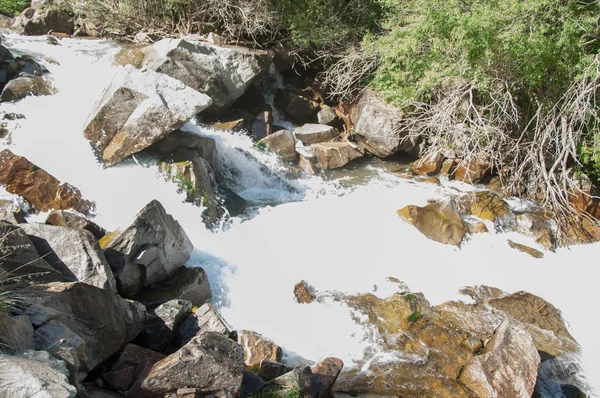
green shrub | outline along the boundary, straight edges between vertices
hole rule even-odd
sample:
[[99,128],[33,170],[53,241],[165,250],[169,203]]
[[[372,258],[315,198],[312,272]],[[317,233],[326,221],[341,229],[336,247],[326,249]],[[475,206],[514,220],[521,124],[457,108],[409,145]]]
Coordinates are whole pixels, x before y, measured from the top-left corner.
[[26,0],[2,0],[0,3],[0,14],[8,16],[15,16],[19,15],[22,11],[30,5],[30,1]]

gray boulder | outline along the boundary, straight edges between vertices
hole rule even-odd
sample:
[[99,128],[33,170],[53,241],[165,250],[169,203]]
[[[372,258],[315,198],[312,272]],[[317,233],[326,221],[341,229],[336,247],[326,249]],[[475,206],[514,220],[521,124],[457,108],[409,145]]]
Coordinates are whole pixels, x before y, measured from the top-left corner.
[[337,115],[334,109],[331,107],[327,105],[323,105],[322,108],[317,115],[318,122],[319,124],[328,125],[332,123],[338,119]]
[[274,104],[289,118],[294,122],[299,125],[307,123],[317,123],[317,115],[320,109],[320,104],[294,92],[286,90],[278,90],[274,98]]
[[4,88],[0,94],[0,102],[13,102],[18,101],[28,96],[45,96],[53,94],[53,89],[42,77],[24,73],[21,73],[19,77],[11,80],[4,86]]
[[68,372],[64,363],[54,358],[48,352],[42,352],[30,351],[25,353],[25,357],[17,357],[0,354],[0,391],[7,394],[8,397],[21,398],[39,397],[40,398],[70,398],[75,397],[77,393],[77,389],[69,383],[68,376]]
[[164,39],[143,50],[145,57],[143,64],[146,68],[172,77],[179,80],[188,86],[211,97],[213,102],[208,111],[215,113],[223,112],[268,70],[270,63],[270,57],[265,53],[234,46],[218,46],[210,43],[184,40],[185,39]]
[[231,331],[226,323],[211,304],[206,303],[199,308],[193,313],[183,320],[183,321],[177,332],[177,344],[180,348],[185,345],[200,333],[208,332],[208,331],[220,333],[227,336],[230,335]]
[[211,167],[215,168],[216,147],[216,143],[214,139],[201,136],[192,132],[177,130],[156,143],[152,148],[165,156],[174,159],[189,159],[196,155],[204,159],[209,163]]
[[351,111],[351,119],[355,127],[355,136],[360,146],[371,154],[382,158],[387,157],[399,152],[409,152],[414,148],[417,143],[417,139],[410,136],[408,131],[402,128],[402,115],[399,110],[387,104],[376,96],[376,94],[370,90],[365,90],[360,98]]
[[231,339],[217,332],[206,332],[197,336],[175,353],[156,363],[142,384],[142,388],[150,393],[157,394],[163,394],[187,387],[196,388],[201,395],[214,394],[218,396],[233,397],[239,393],[243,378],[244,370],[244,360],[242,347]]
[[105,90],[102,97],[96,105],[86,125],[84,134],[106,164],[113,165],[133,154],[146,148],[181,127],[195,115],[201,112],[212,104],[211,98],[188,87],[183,83],[166,75],[150,71],[141,72],[129,64],[116,75],[111,83]]
[[100,239],[109,233],[106,230],[100,226],[89,220],[84,215],[72,210],[53,210],[48,216],[46,220],[46,224],[57,226],[69,227],[75,229],[86,230],[93,234],[96,239]]
[[117,286],[119,293],[126,297],[131,297],[143,287],[163,281],[173,274],[190,258],[193,246],[180,224],[169,215],[158,201],[154,200],[144,207],[137,215],[133,223],[123,231],[115,231],[102,240],[102,246],[107,259],[112,268],[117,280]]
[[176,299],[164,303],[148,314],[146,321],[146,327],[138,337],[135,342],[143,347],[159,352],[165,352],[171,344],[183,319],[192,310],[192,303],[188,301]]
[[294,129],[294,134],[298,140],[302,142],[304,145],[308,145],[320,143],[324,142],[329,141],[334,138],[338,135],[336,131],[333,127],[327,125],[319,124],[312,124],[308,123],[298,128]]
[[[88,371],[93,369],[133,339],[145,328],[145,307],[139,303],[126,300],[112,292],[82,283],[57,283],[33,286],[22,290],[23,299],[28,306],[25,312],[30,318],[34,326],[40,327],[54,320],[59,322],[82,339],[85,344],[84,353],[81,364],[82,371]],[[64,330],[59,327],[53,330]]]
[[66,280],[82,282],[117,293],[116,283],[113,273],[106,259],[95,238],[90,232],[83,230],[51,225],[31,223],[32,224],[22,224],[22,227],[34,244],[39,255],[46,259],[55,269],[61,271]]

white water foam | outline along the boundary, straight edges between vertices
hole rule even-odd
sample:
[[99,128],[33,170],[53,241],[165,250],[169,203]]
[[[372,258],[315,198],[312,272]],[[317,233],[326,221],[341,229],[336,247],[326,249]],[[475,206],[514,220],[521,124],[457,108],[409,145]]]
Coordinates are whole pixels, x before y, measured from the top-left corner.
[[[184,195],[176,193],[176,186],[160,177],[153,163],[140,160],[139,165],[132,161],[107,169],[98,163],[82,131],[85,120],[117,69],[110,61],[118,47],[105,41],[61,40],[61,46],[47,45],[44,38],[27,38],[9,35],[5,42],[9,47],[56,59],[61,65],[46,63],[51,79],[60,92],[50,97],[30,97],[15,104],[2,104],[2,111],[26,114],[13,132],[11,150],[26,157],[61,180],[71,183],[98,204],[96,221],[110,230],[125,225],[149,200],[158,199],[183,226],[195,245],[195,252],[187,265],[202,266],[207,270],[217,305],[227,321],[237,328],[252,329],[269,337],[284,347],[289,358],[315,360],[328,356],[340,356],[348,365],[362,357],[364,350],[378,350],[373,331],[356,323],[347,307],[333,300],[307,305],[296,304],[293,297],[293,285],[303,279],[322,291],[340,291],[348,294],[372,292],[384,298],[397,288],[385,279],[392,276],[406,282],[413,291],[422,291],[434,305],[456,297],[457,290],[464,285],[487,284],[510,292],[525,290],[543,297],[561,309],[573,335],[583,345],[583,358],[590,384],[600,385],[600,342],[596,337],[600,324],[593,312],[598,275],[593,259],[600,255],[600,244],[578,246],[545,254],[545,259],[537,260],[508,247],[507,239],[536,247],[534,240],[515,233],[475,235],[460,249],[431,242],[396,215],[394,211],[408,204],[423,205],[430,199],[439,199],[469,188],[453,182],[444,188],[408,182],[381,170],[367,185],[348,190],[318,178],[290,180],[285,177],[286,169],[274,156],[255,149],[250,139],[240,135],[218,132],[188,124],[185,129],[216,138],[221,167],[230,171],[236,192],[258,206],[257,215],[246,221],[237,220],[227,231],[214,234],[205,229],[201,220],[201,209],[184,202]],[[398,357],[397,353],[381,352],[378,361]]]

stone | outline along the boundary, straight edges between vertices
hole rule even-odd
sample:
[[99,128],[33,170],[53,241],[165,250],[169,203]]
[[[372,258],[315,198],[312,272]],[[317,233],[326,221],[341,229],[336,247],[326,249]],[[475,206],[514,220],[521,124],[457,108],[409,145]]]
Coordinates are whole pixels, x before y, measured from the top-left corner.
[[129,398],[147,397],[147,392],[141,387],[143,382],[154,365],[165,358],[165,355],[138,346],[133,344],[127,344],[116,360],[109,369],[109,371],[102,374],[102,379],[114,388],[123,391],[124,395]]
[[517,323],[506,320],[496,331],[493,337],[483,350],[482,354],[473,358],[460,375],[460,381],[478,396],[483,398],[501,397],[530,398],[533,392],[536,380],[538,367],[540,363],[540,357],[530,335]]
[[290,131],[286,130],[281,130],[267,136],[259,141],[260,143],[264,143],[268,149],[277,154],[285,161],[295,161],[297,157],[295,146],[295,140],[293,135]]
[[12,153],[8,148],[0,152],[0,182],[5,186],[7,191],[20,196],[27,200],[35,211],[47,211],[55,209],[73,209],[84,214],[88,213],[94,209],[95,204],[82,198],[81,191],[67,183],[62,183],[54,177],[25,158]]
[[296,93],[286,90],[279,89],[276,93],[274,100],[275,106],[279,109],[289,118],[298,125],[302,125],[306,123],[317,123],[317,115],[320,109],[320,107],[318,103]]
[[267,360],[263,360],[260,365],[260,369],[259,376],[267,382],[292,371],[294,369],[282,363],[272,362]]
[[318,169],[316,168],[314,155],[313,157],[305,157],[304,155],[300,155],[299,158],[298,167],[305,173],[309,175],[314,175],[317,173]]
[[490,172],[490,166],[488,163],[482,162],[477,161],[469,162],[462,160],[457,165],[454,171],[454,176],[455,180],[464,182],[469,183],[477,183]]
[[325,125],[329,125],[336,121],[337,117],[338,118],[334,108],[331,107],[327,105],[323,105],[321,109],[318,113],[317,116],[317,120],[319,124]]
[[470,227],[470,232],[473,233],[477,234],[482,233],[488,233],[489,231],[485,223],[481,222],[477,222],[476,224]]
[[247,368],[252,369],[259,368],[262,361],[267,360],[273,362],[278,362],[282,356],[282,349],[280,347],[256,332],[244,330],[237,330],[237,342],[243,347],[244,353],[244,362]]
[[173,274],[166,280],[143,289],[138,292],[133,298],[150,308],[154,308],[172,299],[178,299],[187,300],[197,307],[202,305],[212,297],[208,278],[205,271],[200,267],[182,267]]
[[252,132],[255,139],[260,140],[271,135],[273,131],[273,117],[271,111],[262,111],[255,117],[252,126]]
[[225,207],[228,210],[231,217],[235,217],[241,215],[245,210],[248,204],[246,200],[231,190],[225,187],[220,187],[220,192],[223,198],[223,203]]
[[501,311],[512,319],[523,323],[526,330],[533,338],[534,343],[539,351],[547,353],[553,356],[559,356],[568,352],[579,351],[580,347],[576,341],[570,334],[565,324],[560,311],[547,301],[538,296],[523,291],[497,298],[492,298],[486,301],[487,305],[499,311]]
[[410,224],[414,226],[429,239],[445,244],[460,246],[462,240],[466,234],[467,228],[460,216],[453,200],[443,202],[437,202],[429,204],[424,207],[409,205],[398,211],[398,215]]
[[192,132],[177,130],[156,143],[152,148],[172,159],[183,160],[193,159],[195,154],[196,155],[207,161],[211,167],[215,168],[216,147],[216,143],[214,139],[201,136]]
[[413,162],[410,166],[414,173],[418,175],[426,175],[431,176],[436,174],[440,171],[442,164],[443,157],[440,153],[436,155],[428,156]]
[[142,51],[148,44],[125,44],[119,51],[115,56],[113,63],[118,66],[122,66],[131,65],[137,69],[141,69],[145,55]]
[[42,77],[28,74],[21,73],[20,77],[10,80],[4,87],[4,88],[0,94],[0,102],[16,102],[28,96],[44,96],[51,95],[54,93],[52,88]]
[[24,315],[14,316],[10,316],[4,313],[0,313],[0,350],[1,352],[13,355],[23,351],[35,349],[34,330],[28,316]]
[[443,162],[440,169],[440,173],[446,176],[450,176],[453,175],[455,168],[457,163],[455,159],[447,159],[443,161]]
[[549,219],[545,216],[531,213],[524,213],[526,214],[521,214],[516,217],[517,221],[517,231],[523,234],[533,236],[538,244],[547,250],[552,251],[556,248],[556,239],[553,228]]
[[403,115],[399,110],[379,99],[373,91],[369,90],[365,90],[356,104],[352,108],[350,116],[355,128],[354,134],[360,147],[366,151],[378,157],[383,158],[393,155],[399,152],[410,152],[417,145],[417,137],[413,137],[402,125]]
[[247,123],[248,122],[245,118],[241,118],[235,120],[222,122],[218,122],[214,123],[211,127],[218,130],[225,131],[241,131]]
[[353,160],[362,157],[363,153],[358,150],[355,145],[347,141],[340,142],[333,142],[314,144],[310,147],[314,149],[314,151],[316,158],[316,166],[322,169],[333,169],[343,167]]
[[0,263],[0,275],[4,281],[3,283],[6,287],[11,284],[44,283],[64,280],[62,274],[44,260],[38,253],[35,246],[25,232],[21,228],[6,221],[0,221],[0,251],[0,255],[3,259]]
[[266,53],[235,46],[218,46],[210,43],[178,39],[164,39],[145,49],[144,67],[179,80],[191,88],[209,96],[213,101],[208,111],[214,113],[221,113],[228,109],[251,85],[259,80],[268,70],[270,63],[269,57]]
[[158,352],[165,352],[170,346],[184,317],[192,310],[192,303],[185,300],[174,299],[162,304],[147,315],[145,328],[136,340],[136,343],[143,347]]
[[0,14],[0,28],[5,29],[9,28],[15,23],[15,19],[13,17],[7,16]]
[[314,289],[310,286],[303,280],[297,283],[294,287],[294,295],[298,303],[305,304],[311,303],[314,299],[314,295],[313,291]]
[[263,388],[265,383],[260,377],[253,373],[249,371],[245,371],[240,392],[240,397],[249,397],[256,396],[259,391]]
[[475,216],[490,221],[495,222],[500,218],[511,214],[510,208],[507,202],[505,201],[495,193],[491,191],[480,191],[469,197],[471,200],[471,213]]
[[228,336],[231,334],[230,328],[211,304],[207,303],[196,309],[196,311],[185,318],[177,331],[176,341],[178,346],[181,347],[185,345],[197,335],[209,331],[219,333]]
[[73,36],[78,37],[96,37],[100,35],[100,31],[94,22],[87,18],[79,18],[76,23],[77,29],[73,32]]
[[143,72],[128,64],[115,76],[97,103],[86,124],[84,134],[106,165],[113,165],[146,148],[181,127],[194,116],[204,110],[212,104],[212,99],[206,95],[198,92],[179,81],[168,76],[148,70]]
[[140,211],[131,225],[123,230],[106,236],[100,241],[107,260],[114,272],[119,293],[127,297],[135,295],[140,289],[162,281],[172,275],[187,262],[194,247],[180,224],[169,215],[158,201],[153,200]]
[[163,394],[185,387],[196,388],[201,395],[213,394],[228,397],[234,397],[239,393],[243,379],[244,371],[244,356],[242,347],[231,339],[217,332],[206,332],[197,336],[178,351],[155,364],[142,384],[142,390],[155,394]]
[[13,224],[17,224],[26,223],[25,212],[16,204],[12,200],[4,199],[0,199],[0,220],[8,221]]
[[69,14],[57,7],[49,7],[41,9],[27,8],[16,19],[13,28],[24,35],[31,35],[35,36],[48,34],[51,32],[71,34],[74,28],[74,20]]
[[139,303],[128,301],[109,291],[82,283],[55,283],[33,286],[22,290],[22,294],[28,305],[25,314],[29,316],[34,326],[39,327],[53,320],[60,322],[77,335],[85,342],[84,359],[81,364],[82,371],[90,371],[115,353],[127,343],[132,340],[144,329],[145,321],[145,307]]
[[7,394],[7,396],[18,398],[38,397],[41,398],[71,398],[77,396],[77,389],[69,383],[68,376],[68,372],[64,363],[51,357],[49,353],[46,353],[30,351],[30,358],[11,356],[0,354],[0,390]]
[[73,281],[79,281],[117,293],[116,283],[113,273],[95,237],[89,232],[84,230],[43,224],[32,223],[30,224],[22,224],[23,229],[32,241],[39,255],[43,257],[48,263],[61,272],[66,280]]
[[50,225],[59,226],[88,231],[98,240],[102,239],[109,232],[95,223],[87,219],[84,215],[72,210],[53,210],[48,216],[45,223]]
[[511,240],[507,240],[509,246],[512,248],[527,254],[534,258],[539,259],[544,258],[544,254],[541,252],[528,246],[521,244],[515,242]]
[[321,361],[311,368],[313,379],[309,391],[310,396],[314,398],[329,398],[332,389],[339,375],[343,368],[343,361],[337,358],[330,357]]
[[294,129],[294,133],[295,137],[305,145],[309,146],[308,145],[326,142],[331,140],[338,135],[337,131],[332,127],[327,125],[315,124],[305,124],[302,126]]
[[271,389],[279,392],[280,394],[289,391],[294,391],[301,396],[310,396],[308,394],[312,385],[313,379],[312,369],[308,366],[304,366],[302,367],[298,367],[287,373],[265,384],[265,389]]

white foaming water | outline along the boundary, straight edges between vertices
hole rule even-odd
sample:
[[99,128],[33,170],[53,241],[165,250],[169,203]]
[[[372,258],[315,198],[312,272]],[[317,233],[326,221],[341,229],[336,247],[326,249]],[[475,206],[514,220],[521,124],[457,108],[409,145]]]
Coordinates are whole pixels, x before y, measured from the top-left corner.
[[2,111],[26,114],[26,119],[14,122],[11,150],[27,158],[60,179],[78,187],[85,197],[98,203],[96,222],[109,229],[126,226],[137,212],[152,199],[158,199],[182,225],[196,247],[188,265],[205,267],[209,276],[215,303],[229,323],[236,328],[256,330],[284,347],[289,360],[316,360],[328,356],[340,357],[349,366],[362,358],[365,350],[375,353],[375,361],[412,360],[397,352],[382,352],[374,329],[362,326],[360,314],[353,313],[344,305],[331,299],[308,305],[296,304],[293,295],[293,285],[303,279],[322,291],[338,291],[348,294],[372,292],[383,298],[398,289],[386,277],[395,277],[407,283],[413,291],[422,291],[433,305],[457,297],[457,290],[464,285],[486,284],[511,292],[525,290],[543,297],[561,309],[573,335],[581,344],[589,382],[597,385],[600,372],[600,342],[596,337],[600,322],[593,312],[598,274],[592,261],[600,255],[600,244],[580,246],[545,253],[545,259],[537,260],[508,247],[507,239],[536,247],[534,240],[515,233],[475,235],[459,249],[430,241],[396,215],[394,211],[408,204],[423,205],[430,199],[440,199],[470,188],[461,184],[445,183],[443,188],[406,181],[383,171],[376,172],[367,185],[346,189],[318,178],[291,180],[285,177],[287,170],[274,156],[254,149],[248,137],[209,130],[190,123],[184,129],[214,138],[217,143],[221,171],[234,190],[258,208],[254,217],[246,221],[236,220],[227,231],[214,234],[206,230],[201,221],[201,209],[186,203],[174,184],[164,181],[150,161],[130,161],[116,167],[106,168],[99,164],[81,130],[94,104],[117,70],[110,61],[118,48],[109,42],[62,40],[60,46],[49,46],[43,38],[24,38],[10,35],[6,41],[8,47],[56,59],[61,65],[46,63],[52,81],[60,92],[50,97],[30,97],[15,104],[2,104]]

